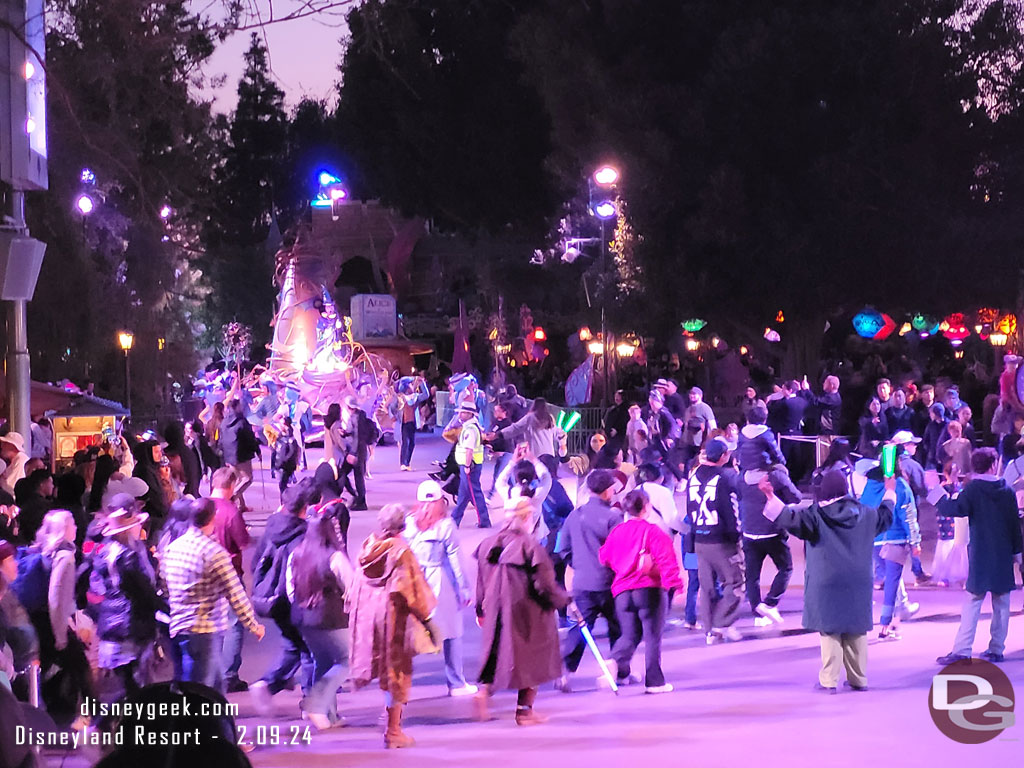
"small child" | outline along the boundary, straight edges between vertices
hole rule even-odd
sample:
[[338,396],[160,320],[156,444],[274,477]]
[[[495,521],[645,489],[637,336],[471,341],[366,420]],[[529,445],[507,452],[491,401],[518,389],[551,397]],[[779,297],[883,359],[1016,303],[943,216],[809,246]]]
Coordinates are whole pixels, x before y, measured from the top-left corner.
[[951,462],[958,472],[964,472],[969,471],[972,446],[970,441],[963,437],[963,425],[958,421],[952,421],[946,426],[950,439],[941,444],[941,449],[946,458]]
[[766,426],[767,410],[765,406],[755,405],[749,410],[748,423],[739,432],[736,455],[741,472],[754,471],[763,471],[776,464],[784,465],[785,461],[775,437],[771,430]]
[[641,417],[641,409],[639,405],[634,403],[628,408],[629,419],[626,429],[628,453],[628,460],[638,466],[641,462],[641,454],[648,447],[649,443],[647,426]]
[[[932,578],[937,586],[945,587],[966,581],[968,568],[968,557],[965,525],[961,525],[961,530],[957,530],[957,519],[937,513],[938,539],[932,565]],[[944,481],[942,487],[948,494],[954,493],[957,484],[953,476],[953,464],[950,460],[944,466]],[[961,524],[966,523],[966,519],[960,518]]]

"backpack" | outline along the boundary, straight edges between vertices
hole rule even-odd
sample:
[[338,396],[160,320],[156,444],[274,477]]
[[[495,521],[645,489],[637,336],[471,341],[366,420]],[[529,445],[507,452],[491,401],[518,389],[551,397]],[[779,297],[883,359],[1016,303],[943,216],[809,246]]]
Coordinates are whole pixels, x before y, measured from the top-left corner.
[[238,430],[237,443],[238,460],[242,462],[251,460],[259,454],[260,448],[260,444],[251,426],[248,422],[243,421],[242,427]]
[[298,444],[293,437],[279,437],[275,445],[275,462],[278,467],[284,470],[293,471],[296,467],[299,454]]
[[381,432],[376,422],[372,419],[364,412],[360,410],[359,415],[359,436],[366,446],[372,446],[377,444],[381,436]]
[[269,546],[254,566],[251,603],[257,615],[264,617],[271,616],[278,604],[286,600],[284,580],[288,558],[293,548],[290,543],[280,547]]
[[50,573],[52,565],[51,557],[45,556],[37,547],[22,547],[17,551],[18,567],[18,576],[11,586],[25,609],[29,614],[48,610],[48,600]]

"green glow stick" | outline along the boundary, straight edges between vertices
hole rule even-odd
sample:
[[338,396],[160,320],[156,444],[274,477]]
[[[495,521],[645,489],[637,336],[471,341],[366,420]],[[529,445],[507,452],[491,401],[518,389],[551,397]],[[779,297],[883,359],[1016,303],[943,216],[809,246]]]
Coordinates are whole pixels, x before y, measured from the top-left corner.
[[581,418],[581,414],[579,412],[573,411],[562,427],[563,431],[567,433],[579,422]]
[[565,412],[560,410],[557,415],[556,421],[556,425],[557,425],[559,429],[563,429],[564,432],[563,423]]

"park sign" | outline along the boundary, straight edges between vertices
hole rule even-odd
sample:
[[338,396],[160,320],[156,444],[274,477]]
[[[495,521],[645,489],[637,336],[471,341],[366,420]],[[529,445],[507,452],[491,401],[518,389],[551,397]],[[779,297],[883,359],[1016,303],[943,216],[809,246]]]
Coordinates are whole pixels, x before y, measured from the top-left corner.
[[359,341],[370,339],[392,339],[397,338],[397,309],[394,297],[386,294],[358,294],[351,297],[350,308],[352,320],[352,335],[354,340]]

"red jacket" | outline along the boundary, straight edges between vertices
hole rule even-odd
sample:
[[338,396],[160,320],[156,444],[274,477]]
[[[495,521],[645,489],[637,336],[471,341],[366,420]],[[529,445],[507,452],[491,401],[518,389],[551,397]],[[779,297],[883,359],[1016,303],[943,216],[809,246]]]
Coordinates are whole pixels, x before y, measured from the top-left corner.
[[[599,552],[600,562],[610,568],[615,574],[611,588],[612,594],[616,596],[627,590],[654,587],[669,589],[682,587],[679,563],[673,550],[671,539],[655,525],[640,519],[634,518],[612,529]],[[639,556],[645,537],[647,550],[653,559],[655,567],[650,575],[643,575],[637,571]]]

